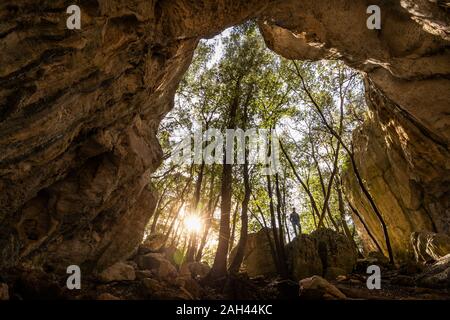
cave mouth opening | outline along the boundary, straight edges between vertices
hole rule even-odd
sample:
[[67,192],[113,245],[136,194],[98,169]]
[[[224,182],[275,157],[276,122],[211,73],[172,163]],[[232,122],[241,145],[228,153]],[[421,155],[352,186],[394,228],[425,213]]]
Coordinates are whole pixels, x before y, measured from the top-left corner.
[[[351,210],[344,199],[342,185],[344,172],[348,171],[348,156],[326,126],[331,126],[342,135],[341,141],[351,146],[353,130],[364,122],[367,112],[362,75],[336,60],[302,61],[289,61],[268,49],[258,28],[252,20],[241,25],[229,28],[213,38],[200,41],[188,70],[181,81],[176,94],[174,107],[161,122],[158,134],[164,153],[164,162],[153,175],[153,183],[159,195],[155,211],[146,228],[143,242],[161,233],[171,245],[178,248],[180,256],[185,257],[195,251],[194,259],[212,265],[220,238],[221,201],[222,195],[220,185],[223,163],[231,164],[233,173],[232,194],[228,211],[230,218],[230,237],[229,252],[237,245],[242,224],[239,218],[244,193],[243,168],[247,156],[253,176],[252,189],[264,194],[266,174],[279,176],[284,199],[280,199],[284,242],[289,243],[296,237],[299,223],[304,233],[309,234],[320,225],[347,235],[362,250],[362,243],[356,232]],[[268,199],[263,200],[261,205],[255,197],[246,206],[250,206],[249,233],[271,228]],[[286,155],[278,148],[271,157],[259,157],[274,139],[284,147]],[[192,236],[192,230],[185,222],[193,216],[198,220],[197,237]],[[230,109],[236,104],[234,123],[229,127]],[[298,222],[288,221],[293,209],[299,216]],[[286,156],[288,151],[290,160],[296,171],[292,171]],[[319,104],[324,120],[315,108],[314,104]],[[279,229],[281,221],[274,221]],[[272,197],[276,203],[274,190]]]

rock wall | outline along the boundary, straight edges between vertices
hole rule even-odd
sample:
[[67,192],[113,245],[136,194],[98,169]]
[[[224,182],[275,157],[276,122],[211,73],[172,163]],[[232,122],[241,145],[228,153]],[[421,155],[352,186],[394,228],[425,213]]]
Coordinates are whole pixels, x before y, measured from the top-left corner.
[[[354,132],[355,161],[388,227],[388,232],[396,259],[403,260],[413,258],[413,249],[410,243],[411,233],[415,231],[429,231],[450,234],[450,170],[449,163],[450,155],[448,149],[414,123],[410,117],[394,103],[390,101],[371,84],[367,84],[367,101],[371,111],[364,125]],[[346,175],[345,186],[350,201],[362,217],[387,256],[387,251],[381,226],[378,219],[360,188],[353,174],[350,170]],[[366,251],[376,250],[376,247],[366,232],[359,218],[354,215],[353,218],[365,245]]]
[[98,0],[75,1],[81,8],[81,30],[66,29],[67,8],[74,1],[61,0],[27,1],[8,1],[0,3],[0,255],[0,268],[14,265],[21,260],[36,265],[46,264],[49,269],[84,263],[91,268],[101,269],[130,254],[140,241],[145,225],[152,213],[154,202],[152,193],[148,188],[149,176],[160,164],[162,152],[156,137],[159,122],[172,106],[176,88],[188,66],[200,36],[212,35],[259,13],[269,1],[212,1]]
[[[373,117],[373,131],[378,123],[389,123],[389,116],[394,114],[407,132],[416,132],[414,138],[428,145],[426,159],[434,159],[431,167],[424,163],[417,168],[410,165],[406,156],[394,160],[404,162],[398,175],[414,172],[414,183],[425,190],[420,206],[430,211],[417,210],[424,228],[433,229],[427,217],[432,216],[436,229],[448,230],[448,201],[443,201],[448,190],[448,153],[450,92],[449,88],[448,17],[446,9],[433,2],[424,1],[306,0],[302,1],[240,0],[197,1],[179,0],[87,0],[69,1],[63,0],[21,1],[3,0],[0,7],[0,268],[23,262],[54,268],[65,268],[68,263],[83,264],[95,269],[102,269],[129,255],[138,243],[155,202],[149,185],[149,174],[157,168],[162,157],[156,134],[160,120],[171,109],[177,85],[188,66],[199,38],[216,34],[225,28],[257,16],[268,46],[285,57],[301,59],[338,58],[367,73],[373,87],[374,102],[381,99],[388,101],[381,106],[374,104],[374,114],[385,108],[384,120]],[[382,30],[367,30],[366,25],[366,9],[369,4],[379,4],[382,10]],[[82,30],[67,30],[66,25],[66,8],[75,2],[80,6],[82,13]],[[398,138],[391,142],[406,154],[417,155],[416,144],[411,142],[406,149]],[[392,213],[392,228],[401,227],[396,221],[398,210]],[[389,156],[380,154],[380,163],[390,162]]]

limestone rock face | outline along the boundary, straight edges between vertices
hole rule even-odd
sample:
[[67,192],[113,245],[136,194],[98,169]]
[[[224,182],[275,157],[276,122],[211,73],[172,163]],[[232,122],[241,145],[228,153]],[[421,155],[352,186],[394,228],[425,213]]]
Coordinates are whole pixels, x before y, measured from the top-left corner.
[[[175,90],[190,61],[199,38],[212,36],[225,28],[252,18],[258,18],[268,46],[285,57],[300,59],[338,58],[367,74],[373,116],[356,135],[355,151],[364,178],[383,205],[382,212],[389,224],[396,255],[403,256],[401,244],[408,242],[411,231],[431,231],[449,234],[450,223],[449,196],[449,91],[448,12],[440,3],[423,0],[381,1],[382,30],[367,30],[367,0],[321,0],[240,0],[198,1],[115,0],[79,1],[82,15],[81,31],[66,29],[67,2],[62,0],[24,1],[3,0],[0,5],[0,215],[0,268],[24,262],[61,269],[73,264],[81,265],[84,270],[101,270],[129,256],[141,241],[145,225],[152,214],[155,200],[147,179],[160,163],[162,155],[156,134],[160,121],[172,107]],[[356,188],[349,182],[352,193],[351,202],[360,210],[381,243],[379,226]]]
[[[397,105],[392,103],[378,90],[368,83],[367,100],[372,113],[364,125],[354,132],[355,161],[388,227],[388,231],[395,257],[400,261],[413,258],[413,252],[410,242],[410,234],[415,231],[429,231],[450,234],[449,191],[450,179],[448,161],[450,155],[446,146],[430,132],[416,122]],[[345,185],[350,201],[362,217],[386,255],[387,251],[380,223],[360,188],[350,168],[345,180]],[[354,220],[368,252],[377,249],[366,233],[360,220],[354,214]]]
[[448,14],[448,2],[440,1],[416,0],[404,0],[400,4],[411,13],[412,19],[420,24],[428,32],[438,35],[447,40],[450,40],[450,17]]

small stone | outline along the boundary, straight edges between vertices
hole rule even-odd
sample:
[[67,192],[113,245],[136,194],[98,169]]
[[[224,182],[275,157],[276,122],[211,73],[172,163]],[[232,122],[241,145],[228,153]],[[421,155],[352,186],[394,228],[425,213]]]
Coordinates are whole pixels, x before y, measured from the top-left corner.
[[144,241],[140,247],[140,252],[141,250],[146,253],[149,252],[157,252],[163,249],[166,239],[165,235],[161,234],[150,234]]
[[336,287],[323,278],[319,276],[315,276],[308,278],[304,279],[299,282],[300,289],[299,296],[306,299],[324,299],[329,300],[342,299],[346,299],[346,296]]
[[203,277],[207,275],[211,269],[207,264],[199,262],[190,262],[188,263],[184,263],[180,268],[179,274],[182,276],[188,275],[195,279],[198,277]]
[[137,281],[138,280],[141,280],[147,278],[152,278],[154,275],[152,271],[148,270],[139,270],[135,272]]
[[9,300],[9,289],[7,284],[5,283],[0,283],[0,301],[3,300]]
[[143,285],[148,289],[150,293],[153,293],[157,292],[162,289],[162,286],[160,282],[154,279],[148,278],[146,278],[142,280]]
[[97,298],[97,300],[121,300],[121,299],[111,294],[107,293],[104,293],[100,294]]
[[199,298],[201,295],[202,288],[200,286],[194,279],[190,278],[189,279],[185,279],[183,284],[182,288],[186,289],[192,296],[194,298]]
[[177,273],[176,269],[163,255],[156,253],[150,253],[143,256],[139,256],[137,262],[140,269],[151,270],[155,271],[156,275],[161,278],[172,278],[176,277]]
[[340,275],[335,279],[339,282],[342,282],[348,280],[348,277],[345,275]]
[[327,267],[325,274],[325,278],[330,280],[334,280],[341,276],[343,276],[347,274],[347,272],[341,268],[337,267],[329,267],[328,269]]
[[135,280],[136,277],[134,269],[132,266],[123,262],[119,262],[109,267],[100,273],[98,277],[102,282],[123,281],[131,281]]

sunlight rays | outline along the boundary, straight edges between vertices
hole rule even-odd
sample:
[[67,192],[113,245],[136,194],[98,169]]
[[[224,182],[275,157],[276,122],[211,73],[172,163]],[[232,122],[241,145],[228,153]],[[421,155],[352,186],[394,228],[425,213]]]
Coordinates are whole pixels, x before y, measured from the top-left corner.
[[184,219],[184,225],[186,229],[187,232],[191,234],[196,234],[200,233],[203,228],[203,222],[201,218],[197,215],[193,214],[188,214]]

